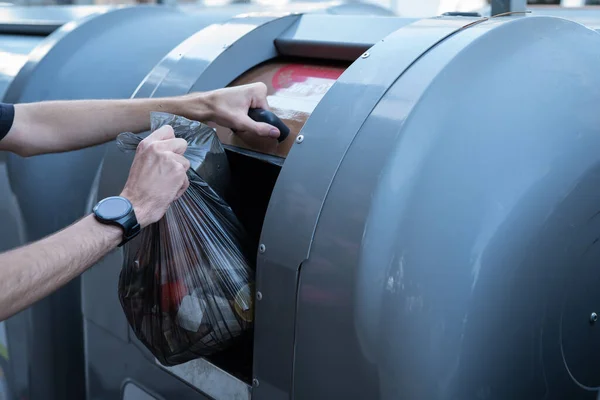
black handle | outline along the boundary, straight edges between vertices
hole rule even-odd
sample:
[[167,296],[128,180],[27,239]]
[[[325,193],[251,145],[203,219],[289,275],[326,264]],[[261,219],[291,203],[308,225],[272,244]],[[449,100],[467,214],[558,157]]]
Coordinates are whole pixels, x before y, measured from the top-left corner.
[[275,114],[267,110],[258,108],[254,108],[249,110],[248,114],[250,118],[257,122],[261,122],[266,123],[275,127],[280,131],[280,135],[278,138],[278,142],[282,142],[289,136],[290,130]]

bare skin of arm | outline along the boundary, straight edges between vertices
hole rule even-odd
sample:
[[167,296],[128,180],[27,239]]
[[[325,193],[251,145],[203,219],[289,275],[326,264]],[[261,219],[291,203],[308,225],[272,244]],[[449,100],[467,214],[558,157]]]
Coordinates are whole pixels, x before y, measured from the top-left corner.
[[30,245],[25,248],[19,248],[0,255],[0,275],[2,279],[0,283],[0,320],[3,320],[24,309],[31,304],[41,299],[79,275],[102,258],[106,254],[120,243],[122,232],[120,228],[99,224],[92,215],[87,217],[62,231]]
[[118,134],[125,131],[137,133],[147,131],[150,127],[150,112],[159,111],[180,115],[190,119],[205,122],[210,121],[238,130],[240,134],[249,133],[264,136],[278,137],[279,133],[276,128],[266,124],[253,121],[247,115],[248,107],[269,108],[266,99],[267,88],[263,83],[259,83],[203,93],[195,93],[180,97],[148,99],[53,101],[15,105],[15,117],[13,125],[7,136],[0,143],[0,150],[8,150],[25,157],[48,153],[71,151],[104,143],[115,139]]
[[[4,320],[51,293],[85,271],[118,246],[122,239],[122,229],[100,223],[90,215],[59,232],[34,243],[0,254],[0,320]],[[132,103],[106,103],[102,111],[95,111],[93,102],[75,102],[64,109],[55,104],[39,105],[39,109],[32,108],[35,122],[21,120],[15,130],[15,124],[5,139],[12,138],[7,145],[3,139],[0,145],[5,149],[29,155],[48,152],[65,151],[111,140],[121,131],[143,131],[148,129],[149,112],[154,110],[154,104],[136,101]],[[189,184],[186,174],[190,162],[182,156],[188,146],[184,140],[175,138],[171,127],[165,126],[145,138],[138,147],[122,196],[130,200],[137,218],[142,228],[161,219],[171,203],[185,191]],[[266,88],[254,86],[239,89],[210,92],[204,96],[210,101],[207,111],[196,101],[196,118],[205,112],[207,118],[223,126],[256,134],[269,135],[272,129],[269,125],[256,123],[247,117],[248,107],[266,107]],[[34,145],[34,151],[27,150],[34,139],[24,128],[38,127],[44,130],[42,144]],[[111,119],[111,110],[118,114],[108,125],[93,128],[90,133],[88,128]],[[37,119],[47,116],[52,113],[50,127],[44,127]],[[130,111],[129,118],[119,110],[120,106]],[[83,121],[72,126],[67,120]],[[192,113],[178,112],[194,119]],[[19,110],[14,114],[16,123]],[[277,138],[279,132],[270,135]],[[178,111],[162,109],[174,113]],[[53,136],[58,143],[51,141]]]

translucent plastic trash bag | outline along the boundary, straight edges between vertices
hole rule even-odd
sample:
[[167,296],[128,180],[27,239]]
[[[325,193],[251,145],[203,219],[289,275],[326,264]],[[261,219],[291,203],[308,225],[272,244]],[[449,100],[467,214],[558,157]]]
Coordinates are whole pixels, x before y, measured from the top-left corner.
[[[153,131],[167,124],[174,128],[176,137],[187,139],[189,145],[185,155],[193,165],[188,172],[190,186],[182,196],[174,202],[160,221],[147,227],[132,241],[125,245],[125,259],[119,280],[119,298],[129,323],[136,335],[163,365],[175,365],[222,350],[250,328],[253,320],[254,276],[243,248],[248,244],[243,228],[231,209],[222,198],[227,186],[229,176],[226,155],[213,129],[201,123],[165,113],[153,113],[151,117]],[[122,133],[117,139],[117,146],[124,151],[134,151],[143,137],[129,133]]]

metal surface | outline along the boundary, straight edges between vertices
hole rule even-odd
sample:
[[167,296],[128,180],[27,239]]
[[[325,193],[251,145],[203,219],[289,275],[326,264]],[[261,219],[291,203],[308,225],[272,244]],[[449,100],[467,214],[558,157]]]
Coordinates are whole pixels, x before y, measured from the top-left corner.
[[[275,57],[277,53],[272,41],[298,17],[294,15],[277,18],[288,13],[278,15],[235,18],[224,23],[212,25],[192,36],[168,54],[144,80],[135,93],[134,97],[157,97],[179,95],[194,91],[203,91],[216,89],[226,86],[244,72],[260,63]],[[261,25],[261,30],[255,29]]]
[[[600,78],[594,65],[600,56],[600,35],[574,23],[553,18],[517,17],[485,22],[455,34],[424,54],[399,78],[367,117],[340,164],[324,202],[307,260],[301,268],[294,374],[294,398],[298,400],[330,397],[382,399],[513,399],[530,398],[597,399],[599,367],[591,349],[597,348],[597,327],[589,324],[590,309],[598,304],[598,231],[600,116],[595,109],[600,100]],[[317,140],[312,138],[305,146],[294,148],[283,169],[287,170],[293,157],[300,156]],[[314,199],[303,193],[294,193],[297,203],[306,204]],[[267,246],[279,248],[283,243],[265,239]]]
[[[333,15],[357,15],[363,18],[371,16],[393,16],[396,14],[387,7],[384,7],[374,3],[350,0],[346,2],[340,2],[336,5],[332,5],[323,9],[322,13]],[[294,0],[291,4],[291,5],[295,4]],[[317,4],[320,0],[316,0]]]
[[223,400],[250,400],[252,396],[251,386],[238,379],[204,359],[200,358],[183,364],[171,367],[164,367],[157,362],[158,365],[189,384],[193,387],[200,389],[201,392],[212,399]]
[[165,373],[164,370],[154,365],[153,361],[147,353],[141,352],[138,348],[120,340],[92,322],[86,321],[85,327],[86,339],[86,358],[94,361],[94,368],[86,368],[87,397],[82,397],[91,400],[120,399],[125,393],[126,385],[131,382],[142,388],[156,398],[160,400],[180,399],[185,400],[209,400],[187,385]]
[[[554,16],[574,21],[596,30],[600,30],[600,7],[596,6],[570,7],[561,6],[528,4],[526,9],[528,13],[533,16]],[[491,7],[487,5],[476,11],[478,11],[482,16],[491,16]]]
[[0,7],[0,33],[5,34],[25,34],[46,36],[53,32],[66,23],[94,15],[101,14],[115,8],[114,6],[13,6],[9,7]]
[[[247,70],[260,63],[276,56],[273,40],[299,16],[270,17],[260,17],[235,18],[224,23],[216,23],[200,31],[173,49],[146,77],[135,92],[134,97],[151,97],[179,95],[194,91],[202,91],[223,87]],[[106,299],[106,287],[117,288],[117,279],[122,263],[122,253],[120,249],[110,254],[95,267],[84,275],[84,294],[85,304],[94,307],[93,313],[86,309],[86,317],[97,324],[101,324],[105,330],[123,343],[131,340],[135,346],[127,345],[136,351],[144,350],[133,336],[129,339],[127,322],[122,312],[117,296]],[[223,378],[235,383],[223,388],[209,380],[198,379],[195,373],[201,365],[204,373],[224,377],[218,368],[202,359],[168,369],[155,363],[155,368],[162,368],[206,394],[210,394],[218,400],[232,398],[248,398],[248,386],[240,381],[231,381],[232,377]],[[114,144],[109,144],[98,183],[97,198],[102,198],[120,191],[125,182],[132,157],[119,151]],[[124,360],[118,354],[117,370],[126,378],[127,373],[123,365]],[[102,362],[94,366],[100,371],[108,372],[115,366]],[[152,383],[146,383],[152,388]]]
[[[172,9],[153,7],[126,8],[68,23],[50,36],[31,53],[28,61],[11,84],[4,99],[9,102],[24,102],[57,99],[126,98],[130,96],[137,84],[148,72],[173,46],[208,23],[208,17],[191,17]],[[8,322],[9,348],[19,347],[18,354],[35,357],[26,360],[19,373],[30,378],[32,398],[81,398],[84,394],[82,327],[80,297],[80,279],[76,280]],[[13,155],[5,155],[7,170],[5,178],[9,189],[1,193],[2,202],[12,199],[20,213],[21,230],[27,242],[37,240],[66,226],[84,215],[92,184],[104,150],[102,146],[82,151],[24,159]],[[1,225],[1,236],[18,235],[15,226]],[[168,35],[155,28],[166,24],[171,27]]]
[[291,394],[293,370],[287,367],[293,362],[295,350],[295,309],[300,266],[308,256],[315,227],[327,192],[340,162],[356,134],[377,103],[402,72],[424,53],[474,20],[467,18],[420,20],[399,30],[378,43],[371,49],[369,58],[358,60],[350,66],[324,97],[300,133],[311,139],[303,142],[301,146],[294,146],[285,163],[273,192],[264,224],[261,240],[270,250],[258,256],[257,288],[266,298],[256,305],[255,350],[255,374],[262,384],[256,392],[257,398],[274,399],[287,399]]
[[559,7],[528,7],[534,16],[542,15],[553,16],[568,19],[585,25],[593,29],[598,30],[600,29],[600,7],[596,6],[592,7],[573,8]]
[[[317,59],[328,59],[350,61],[354,61],[363,53],[383,38],[400,28],[416,21],[417,19],[380,17],[369,17],[353,15],[342,15],[332,18],[326,15],[315,14],[304,16],[296,21],[286,32],[278,37],[276,41],[276,46],[281,55],[291,54],[297,57],[305,57]],[[355,30],[348,32],[346,26],[356,26]]]
[[[27,61],[29,53],[41,42],[43,38],[36,36],[14,35],[0,35],[0,99],[2,99],[9,85]],[[0,237],[0,243],[4,242]]]
[[146,389],[142,388],[132,381],[128,381],[123,387],[122,400],[158,400],[159,398],[154,395],[149,393]]
[[[222,24],[215,24],[199,32],[184,42],[163,59],[138,87],[134,97],[170,96],[224,87],[251,68],[278,55],[274,42],[301,16],[291,15],[280,18],[260,16],[237,18]],[[257,325],[257,333],[260,325],[260,334],[255,336],[254,370],[259,372],[255,378],[262,383],[253,389],[253,397],[257,399],[270,399],[287,398],[291,393],[295,297],[296,287],[296,270],[280,268],[268,273],[269,279],[277,288],[276,293],[271,286],[266,286],[269,293],[262,291],[264,304],[262,322]],[[98,198],[113,194],[121,188],[125,181],[131,157],[123,154],[111,145],[108,149],[98,187]],[[103,298],[100,291],[104,291],[108,282],[107,276],[117,274],[121,266],[122,254],[118,251],[111,254],[93,270],[86,273],[85,279],[91,282],[104,282],[95,289],[83,295],[93,299]],[[103,304],[102,310],[97,311],[111,316],[113,323],[103,325],[107,330],[123,336],[127,334],[127,326],[124,318],[120,318],[120,306]],[[215,389],[205,381],[190,381],[185,372],[190,370],[192,366],[184,366],[180,369],[170,371],[206,393]],[[453,30],[442,30],[446,35],[468,22],[463,19],[460,23],[455,23]],[[349,33],[358,28],[354,23],[344,27]],[[278,251],[267,244],[265,254]],[[301,242],[291,245],[295,248],[305,243]],[[369,22],[364,22],[359,26],[368,27]],[[380,95],[384,93],[385,88],[380,88]],[[287,314],[280,319],[282,313]]]
[[[394,16],[395,14],[389,7],[385,7],[373,3],[341,0],[319,1],[303,0],[305,1],[283,1],[279,2],[267,1],[241,2],[236,2],[228,4],[226,8],[232,11],[233,15],[255,15],[259,13],[311,14],[346,15],[356,15],[364,17],[375,16]],[[189,3],[176,6],[180,9],[190,13],[198,13],[213,12],[215,6],[206,6],[202,4]]]
[[491,15],[497,15],[510,12],[524,12],[527,8],[527,0],[491,0]]
[[[368,34],[356,59],[318,103],[283,166],[271,198],[258,251],[254,376],[245,382],[204,359],[169,368],[161,367],[131,334],[116,295],[117,280],[123,259],[119,248],[83,276],[87,393],[89,399],[129,397],[134,383],[155,397],[191,399],[297,400],[339,398],[357,399],[540,398],[596,398],[600,369],[588,351],[598,346],[593,314],[600,299],[596,290],[598,224],[600,117],[595,108],[600,101],[600,78],[595,70],[600,53],[600,36],[582,26],[556,18],[512,17],[483,22],[477,18],[451,17],[411,22],[398,19],[399,30],[379,39]],[[88,29],[92,42],[70,40],[83,49],[79,52],[61,50],[62,40],[38,51],[13,89],[24,99],[98,97],[127,97],[144,76],[133,97],[169,96],[226,86],[249,69],[278,55],[303,56],[309,48],[331,49],[331,58],[346,57],[333,40],[309,39],[307,27],[338,20],[324,15],[303,26],[301,16],[284,13],[237,18],[211,25],[182,42],[171,38],[158,53],[151,17],[123,18]],[[0,226],[0,234],[22,243],[52,231],[82,215],[96,199],[120,193],[132,158],[109,145],[101,171],[96,167],[103,152],[52,156],[44,161],[9,158],[9,174],[1,175],[6,155],[0,155],[0,203],[14,205],[14,219],[22,232]],[[381,20],[368,18],[351,24],[333,23],[340,47],[359,42],[356,34]],[[40,369],[67,352],[59,346],[45,359],[41,341],[24,352],[40,358]],[[51,221],[36,210],[39,190],[62,212]],[[101,48],[103,58],[120,60],[114,68],[132,74],[116,79],[113,67],[75,68],[103,63],[91,53]],[[40,175],[68,177],[73,165],[86,174],[80,180],[46,183]],[[38,316],[33,326],[44,333],[52,323]],[[146,76],[146,72],[172,47],[172,51]],[[66,369],[57,362],[55,376]],[[143,59],[153,50],[155,60]]]

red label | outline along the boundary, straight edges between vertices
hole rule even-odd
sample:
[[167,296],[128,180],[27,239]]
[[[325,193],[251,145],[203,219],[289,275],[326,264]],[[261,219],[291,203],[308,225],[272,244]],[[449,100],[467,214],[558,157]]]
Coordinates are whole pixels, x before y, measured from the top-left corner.
[[278,70],[273,77],[272,81],[272,85],[275,89],[288,88],[294,84],[304,82],[309,78],[316,78],[336,81],[345,70],[342,68],[322,67],[297,64],[291,64],[283,67]]

